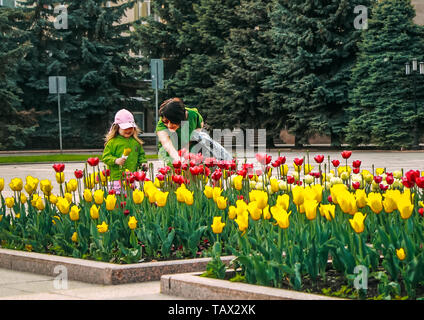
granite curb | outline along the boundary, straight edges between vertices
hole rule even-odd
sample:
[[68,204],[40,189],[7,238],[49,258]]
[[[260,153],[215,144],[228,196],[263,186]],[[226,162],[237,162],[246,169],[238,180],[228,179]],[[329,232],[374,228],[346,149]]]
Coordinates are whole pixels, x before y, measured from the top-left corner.
[[[67,276],[69,280],[108,285],[114,285],[139,282],[156,281],[160,280],[161,276],[165,274],[172,274],[204,271],[211,258],[201,258],[178,260],[139,263],[124,265],[120,265],[104,262],[38,253],[6,249],[0,249],[0,268],[3,268],[18,271],[28,272],[56,277],[61,273],[63,277],[63,270],[66,270]],[[225,264],[229,264],[234,258],[234,256],[226,256],[221,258]]]
[[160,290],[161,294],[169,295],[194,300],[345,300],[339,298],[329,297],[317,294],[312,294],[289,290],[235,282],[231,282],[228,280],[224,280],[201,277],[202,272],[193,272],[189,273],[162,275],[160,282]]

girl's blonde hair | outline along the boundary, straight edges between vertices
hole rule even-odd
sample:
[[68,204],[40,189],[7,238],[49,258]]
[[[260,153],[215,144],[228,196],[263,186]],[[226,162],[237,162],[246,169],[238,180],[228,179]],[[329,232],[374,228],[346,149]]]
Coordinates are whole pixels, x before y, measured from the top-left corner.
[[[117,124],[113,124],[110,129],[105,136],[105,142],[104,146],[112,139],[116,137],[119,133],[119,125]],[[144,143],[138,136],[141,132],[141,130],[136,126],[134,131],[133,132],[133,136],[136,141],[141,145],[145,144]]]

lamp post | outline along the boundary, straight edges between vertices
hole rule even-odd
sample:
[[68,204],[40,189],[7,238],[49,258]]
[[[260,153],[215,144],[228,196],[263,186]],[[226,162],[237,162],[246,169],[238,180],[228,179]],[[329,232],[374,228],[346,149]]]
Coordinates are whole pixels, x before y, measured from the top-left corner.
[[[412,76],[413,84],[414,104],[414,108],[415,116],[418,117],[418,111],[416,95],[417,89],[417,77],[415,76],[419,75],[417,74],[424,75],[424,62],[420,62],[418,65],[418,59],[413,59],[412,62],[412,67],[410,62],[406,63],[405,66],[405,72],[406,76]],[[418,119],[415,119],[414,130],[414,148],[419,148],[420,139]]]

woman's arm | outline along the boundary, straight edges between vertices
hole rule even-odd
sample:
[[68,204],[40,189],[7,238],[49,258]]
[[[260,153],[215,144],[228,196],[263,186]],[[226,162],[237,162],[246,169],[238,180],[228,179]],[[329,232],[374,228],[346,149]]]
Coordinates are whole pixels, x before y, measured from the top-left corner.
[[173,145],[169,136],[165,129],[157,132],[158,137],[163,147],[167,152],[173,160],[179,160],[180,158],[177,151]]

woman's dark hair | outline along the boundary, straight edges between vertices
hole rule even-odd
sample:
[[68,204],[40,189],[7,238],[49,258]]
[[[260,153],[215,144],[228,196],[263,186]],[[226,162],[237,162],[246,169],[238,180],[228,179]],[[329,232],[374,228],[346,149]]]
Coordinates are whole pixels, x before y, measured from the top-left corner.
[[179,124],[186,118],[186,113],[185,106],[183,102],[180,98],[171,98],[162,103],[159,109],[159,115],[168,119],[171,123],[180,125]]

